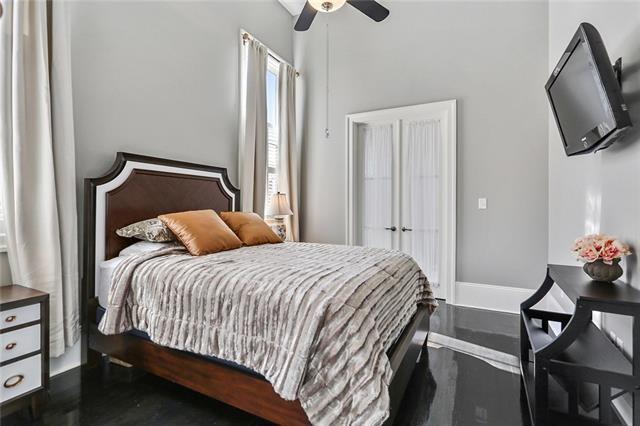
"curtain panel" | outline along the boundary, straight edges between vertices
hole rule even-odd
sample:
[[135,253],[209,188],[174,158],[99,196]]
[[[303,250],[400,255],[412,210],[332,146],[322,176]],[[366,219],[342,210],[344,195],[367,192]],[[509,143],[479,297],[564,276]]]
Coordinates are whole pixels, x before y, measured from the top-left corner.
[[268,49],[257,40],[248,39],[243,41],[241,52],[241,92],[239,142],[239,182],[241,193],[241,206],[243,211],[256,213],[263,217],[265,212],[267,161],[267,119],[266,78],[268,54]]
[[9,262],[14,283],[46,292],[50,294],[50,350],[53,357],[60,355],[79,338],[77,215],[76,211],[75,164],[68,23],[64,2],[24,1],[4,1],[4,15],[0,20],[0,114],[0,190],[4,210]]
[[439,120],[416,120],[405,122],[404,131],[405,137],[402,163],[404,171],[403,185],[406,191],[402,208],[402,223],[414,230],[409,233],[404,233],[402,241],[402,250],[412,255],[429,278],[430,283],[435,287],[440,287],[440,267],[441,227],[440,208],[442,201],[440,197],[441,174],[440,163],[442,144],[442,135],[441,124]]
[[360,125],[359,130],[359,137],[361,154],[360,167],[362,171],[361,193],[359,203],[362,216],[362,226],[360,239],[363,246],[385,248],[392,248],[393,244],[392,233],[385,229],[393,224],[393,134],[393,126],[389,124],[377,124],[373,125]]
[[279,191],[287,195],[293,215],[286,217],[287,241],[299,241],[300,185],[300,142],[297,137],[296,126],[296,70],[288,64],[281,62],[279,68],[279,115],[280,137],[280,152]]

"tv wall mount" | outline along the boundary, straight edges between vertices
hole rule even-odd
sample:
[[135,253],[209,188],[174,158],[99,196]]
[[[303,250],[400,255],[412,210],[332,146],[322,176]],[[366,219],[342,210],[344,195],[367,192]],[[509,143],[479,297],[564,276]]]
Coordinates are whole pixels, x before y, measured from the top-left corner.
[[620,56],[612,66],[617,80],[620,87],[621,89],[622,87],[622,59]]

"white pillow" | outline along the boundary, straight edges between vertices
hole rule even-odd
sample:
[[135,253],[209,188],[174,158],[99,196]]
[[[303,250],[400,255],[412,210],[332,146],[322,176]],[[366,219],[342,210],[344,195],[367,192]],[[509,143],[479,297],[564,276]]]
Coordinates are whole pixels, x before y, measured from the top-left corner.
[[150,252],[170,247],[178,245],[174,242],[157,242],[141,241],[131,245],[120,251],[119,256],[127,256],[147,253]]

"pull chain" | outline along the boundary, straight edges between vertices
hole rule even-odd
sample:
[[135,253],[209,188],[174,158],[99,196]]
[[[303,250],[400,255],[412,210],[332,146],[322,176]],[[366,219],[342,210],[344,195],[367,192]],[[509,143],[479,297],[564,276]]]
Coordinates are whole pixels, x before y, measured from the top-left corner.
[[330,135],[329,124],[329,96],[330,92],[329,83],[329,68],[330,70],[329,63],[329,25],[327,22],[326,27],[326,71],[325,75],[326,79],[326,109],[325,138],[329,139]]

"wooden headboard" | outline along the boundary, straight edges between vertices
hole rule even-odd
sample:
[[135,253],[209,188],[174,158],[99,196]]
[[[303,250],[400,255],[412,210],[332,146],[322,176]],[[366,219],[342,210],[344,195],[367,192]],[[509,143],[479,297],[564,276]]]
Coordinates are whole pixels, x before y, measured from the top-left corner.
[[84,288],[89,298],[94,297],[100,262],[116,257],[121,250],[137,240],[117,236],[114,230],[138,221],[156,217],[160,214],[190,210],[211,209],[218,211],[231,211],[240,209],[240,192],[230,183],[226,168],[209,166],[119,152],[112,167],[103,177],[85,179]]

